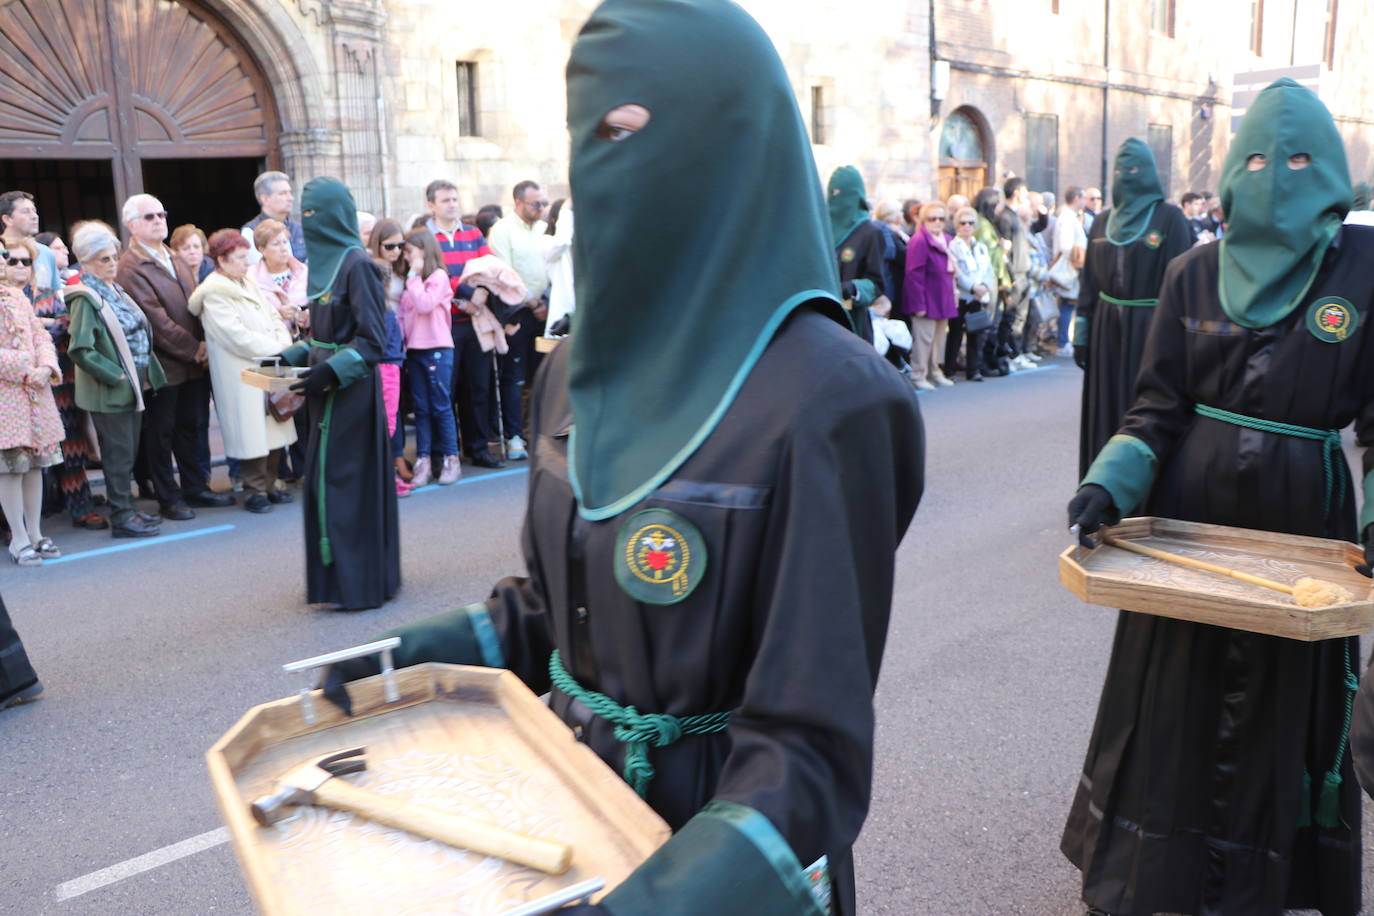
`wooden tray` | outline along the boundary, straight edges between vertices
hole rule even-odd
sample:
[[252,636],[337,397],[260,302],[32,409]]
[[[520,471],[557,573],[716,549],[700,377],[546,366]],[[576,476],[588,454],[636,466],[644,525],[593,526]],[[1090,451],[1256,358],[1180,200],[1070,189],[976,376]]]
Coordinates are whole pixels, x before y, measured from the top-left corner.
[[286,391],[303,376],[306,371],[304,367],[282,366],[271,366],[267,367],[246,367],[241,369],[240,375],[241,381],[251,386],[273,393]]
[[1360,599],[1352,603],[1316,609],[1297,607],[1287,595],[1231,578],[1162,561],[1105,545],[1089,551],[1071,547],[1059,556],[1060,583],[1087,603],[1308,641],[1363,634],[1374,628],[1374,602],[1371,598],[1371,580],[1354,571],[1354,565],[1364,563],[1363,549],[1348,542],[1143,516],[1126,520],[1104,533],[1286,583],[1308,576],[1343,586]]
[[[591,878],[602,877],[610,891],[670,836],[669,827],[510,671],[429,663],[396,671],[399,701],[385,702],[381,675],[349,685],[356,717],[350,719],[313,691],[316,724],[306,724],[297,698],[260,705],[247,713],[206,755],[216,800],[256,905],[265,914],[329,913],[334,914],[421,913],[500,914]],[[341,778],[378,792],[495,823],[520,832],[572,843],[574,850],[571,871],[555,876],[431,841],[341,812],[307,806],[272,828],[260,828],[249,813],[250,801],[272,791],[277,776],[316,756],[354,746],[366,746],[367,771]]]

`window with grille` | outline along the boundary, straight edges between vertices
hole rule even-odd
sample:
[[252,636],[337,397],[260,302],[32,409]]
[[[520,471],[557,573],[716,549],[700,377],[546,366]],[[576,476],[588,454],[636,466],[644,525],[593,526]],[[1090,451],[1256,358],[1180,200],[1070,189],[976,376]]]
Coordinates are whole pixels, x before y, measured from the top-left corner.
[[470,61],[458,61],[457,68],[458,108],[457,113],[459,135],[471,137],[480,136],[477,63]]
[[1170,196],[1173,157],[1172,146],[1172,127],[1168,125],[1150,124],[1148,128],[1148,143],[1154,155],[1162,189],[1166,197]]
[[1031,190],[1057,192],[1059,151],[1058,140],[1059,119],[1057,115],[1045,114],[1029,114],[1025,116],[1026,130],[1026,180]]

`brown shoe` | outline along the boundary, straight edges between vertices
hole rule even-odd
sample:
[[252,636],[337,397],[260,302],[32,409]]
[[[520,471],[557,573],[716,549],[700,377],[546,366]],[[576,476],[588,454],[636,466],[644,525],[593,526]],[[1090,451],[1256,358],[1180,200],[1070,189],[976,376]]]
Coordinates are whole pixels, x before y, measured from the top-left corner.
[[409,483],[412,479],[412,473],[409,465],[404,457],[399,456],[394,459],[395,468],[397,476],[404,481]]

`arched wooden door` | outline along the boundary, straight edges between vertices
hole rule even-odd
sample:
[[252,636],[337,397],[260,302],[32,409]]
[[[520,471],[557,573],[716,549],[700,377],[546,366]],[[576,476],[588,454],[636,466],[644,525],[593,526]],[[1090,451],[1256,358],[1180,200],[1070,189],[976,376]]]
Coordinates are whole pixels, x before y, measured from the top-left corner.
[[143,190],[144,160],[250,157],[276,162],[277,118],[271,90],[248,51],[227,26],[195,0],[0,0],[0,159],[107,160],[111,165],[116,199]]
[[947,201],[953,194],[960,194],[971,201],[980,189],[987,186],[988,160],[984,133],[973,110],[961,108],[951,113],[946,119],[942,127],[939,145],[939,199]]

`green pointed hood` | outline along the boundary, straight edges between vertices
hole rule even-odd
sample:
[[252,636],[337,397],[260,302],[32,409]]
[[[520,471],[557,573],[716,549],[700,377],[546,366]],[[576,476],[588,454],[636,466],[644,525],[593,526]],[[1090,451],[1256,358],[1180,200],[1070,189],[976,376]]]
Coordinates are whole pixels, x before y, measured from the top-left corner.
[[340,180],[330,177],[320,177],[311,180],[304,187],[301,200],[302,226],[308,257],[308,299],[313,300],[321,298],[332,288],[347,252],[353,248],[363,250],[359,236],[356,204],[350,191]]
[[[1247,328],[1267,327],[1283,319],[1302,302],[1320,267],[1326,251],[1351,206],[1351,185],[1345,150],[1330,113],[1314,93],[1285,77],[1267,87],[1247,110],[1224,163],[1219,195],[1226,218],[1226,230],[1219,249],[1219,293],[1221,306],[1231,320]],[[1299,152],[1311,156],[1308,168],[1290,169],[1288,159]],[[1263,169],[1248,171],[1247,162],[1253,154],[1262,154],[1268,159]]]
[[[572,195],[577,207],[578,239],[573,251],[578,309],[569,346],[569,380],[574,422],[569,449],[571,482],[582,516],[595,520],[621,513],[666,480],[714,429],[785,316],[809,300],[829,301],[839,322],[837,274],[815,162],[790,83],[769,38],[739,6],[726,0],[607,0],[591,15],[573,48],[567,71]],[[646,128],[616,143],[597,135],[603,115],[625,103],[641,105],[652,113]]]
[[826,199],[829,212],[832,244],[837,251],[848,236],[860,225],[869,219],[870,207],[866,199],[866,190],[861,174],[855,166],[843,166],[836,169],[829,179]]
[[1149,225],[1156,207],[1165,197],[1161,184],[1154,155],[1148,144],[1134,136],[1125,141],[1116,154],[1112,187],[1112,208],[1109,215],[1106,233],[1109,241],[1118,246],[1130,244],[1142,236]]

